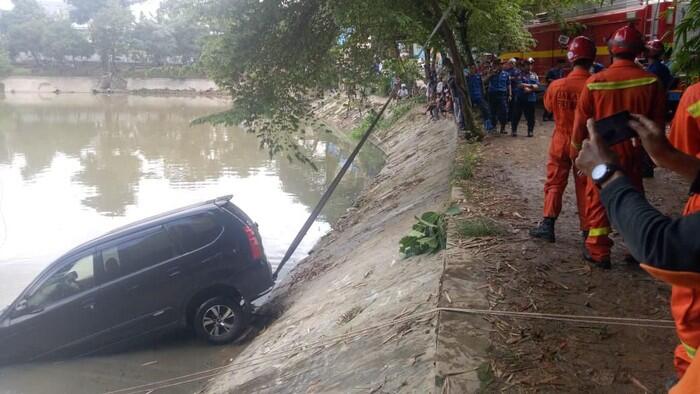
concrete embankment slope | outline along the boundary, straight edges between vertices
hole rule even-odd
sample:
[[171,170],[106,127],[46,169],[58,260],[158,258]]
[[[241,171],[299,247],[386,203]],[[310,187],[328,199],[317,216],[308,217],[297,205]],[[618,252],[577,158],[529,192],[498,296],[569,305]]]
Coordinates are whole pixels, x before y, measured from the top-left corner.
[[435,351],[450,340],[438,339],[438,314],[430,312],[415,318],[409,316],[433,310],[439,303],[446,253],[401,259],[398,253],[398,242],[410,229],[417,215],[429,210],[444,210],[450,200],[450,176],[457,139],[453,121],[428,122],[417,108],[392,127],[377,134],[377,140],[387,154],[386,165],[373,183],[363,194],[331,233],[320,242],[311,256],[300,263],[275,291],[274,296],[283,313],[252,341],[244,352],[233,361],[228,372],[221,375],[207,387],[210,393],[317,392],[440,392],[440,360]]

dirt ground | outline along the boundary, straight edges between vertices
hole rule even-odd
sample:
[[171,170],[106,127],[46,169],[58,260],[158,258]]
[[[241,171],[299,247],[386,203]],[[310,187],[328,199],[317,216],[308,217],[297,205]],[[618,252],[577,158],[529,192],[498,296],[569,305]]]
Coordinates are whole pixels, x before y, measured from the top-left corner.
[[[454,222],[477,216],[492,218],[504,231],[505,235],[475,239],[452,237],[453,253],[467,261],[471,276],[482,281],[490,309],[577,315],[669,319],[669,287],[623,261],[624,245],[618,234],[614,236],[613,267],[609,272],[592,267],[581,258],[582,245],[571,179],[565,195],[563,212],[556,225],[557,242],[553,244],[531,240],[526,232],[541,219],[546,154],[554,122],[541,123],[539,114],[534,138],[503,136],[490,136],[482,144],[462,145],[458,150],[458,164],[470,148],[479,158],[473,178],[457,182],[463,193],[457,197],[465,211]],[[480,370],[483,392],[663,392],[665,382],[673,376],[672,353],[677,341],[673,329],[612,326],[554,321],[488,317],[491,327],[490,364]],[[655,178],[646,183],[649,199],[663,212],[676,215],[680,212],[687,194],[687,184],[671,174],[657,169]],[[473,307],[474,297],[453,296],[448,303],[443,300],[441,306]]]

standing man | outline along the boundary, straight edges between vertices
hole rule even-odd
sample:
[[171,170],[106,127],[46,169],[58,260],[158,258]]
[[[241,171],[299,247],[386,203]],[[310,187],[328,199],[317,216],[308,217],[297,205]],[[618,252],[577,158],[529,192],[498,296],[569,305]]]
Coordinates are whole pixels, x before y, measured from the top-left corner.
[[669,89],[673,80],[673,77],[669,69],[662,61],[665,51],[664,46],[662,41],[658,39],[650,40],[646,45],[646,48],[648,60],[648,64],[646,68],[647,71],[657,76],[665,89]]
[[[584,87],[587,79],[591,76],[589,71],[596,56],[596,46],[592,40],[582,35],[573,39],[569,46],[567,57],[573,65],[573,71],[565,78],[556,80],[548,87],[544,97],[544,103],[545,109],[554,115],[555,126],[549,148],[548,161],[546,167],[547,176],[544,188],[544,204],[543,219],[539,226],[530,230],[529,234],[533,237],[543,239],[550,242],[555,242],[555,222],[561,212],[563,194],[566,188],[569,176],[575,157],[570,155],[571,151],[570,147],[577,104],[580,94]],[[574,171],[574,183],[581,231],[587,235],[585,208],[586,177]]]
[[484,88],[482,78],[475,64],[472,64],[469,68],[469,72],[467,76],[467,83],[472,107],[479,108],[486,132],[490,134],[494,131],[495,127],[491,121],[491,115],[488,106],[484,97],[483,90]]
[[[556,80],[563,78],[564,75],[563,68],[565,61],[562,59],[558,59],[556,65],[549,69],[545,77],[545,81],[547,84],[547,88]],[[553,120],[553,113],[549,111],[545,107],[542,118],[543,122]]]
[[507,63],[503,63],[500,67],[497,67],[488,79],[488,96],[491,119],[491,124],[495,127],[497,120],[500,124],[500,134],[506,134],[506,127],[508,116],[508,102],[510,94],[510,75],[507,71]]
[[514,58],[510,58],[506,64],[506,68],[505,68],[509,75],[510,83],[510,93],[508,98],[507,115],[508,122],[512,121],[512,116],[514,112],[515,99],[514,95],[518,84],[519,84],[520,80],[521,71],[519,67],[518,59]]
[[513,94],[513,111],[511,117],[511,136],[517,137],[517,127],[522,115],[524,114],[527,122],[527,137],[533,137],[535,122],[535,106],[537,98],[537,92],[539,89],[539,79],[536,73],[531,70],[534,63],[534,58],[530,58],[524,61],[522,70],[516,80],[516,87]]
[[[610,67],[591,76],[586,82],[577,106],[572,141],[572,158],[576,156],[588,134],[586,123],[587,119],[592,118],[598,120],[623,111],[645,115],[655,121],[661,129],[664,125],[666,99],[664,90],[656,76],[639,68],[634,60],[644,49],[643,35],[631,25],[617,30],[608,43],[608,48],[614,60]],[[610,256],[613,243],[609,236],[611,228],[603,206],[600,201],[599,191],[593,183],[588,182],[586,189],[586,210],[588,233],[585,243],[587,253],[584,253],[584,258],[602,268],[610,269]],[[643,152],[641,147],[628,140],[611,147],[619,157],[621,167],[638,190],[643,191],[642,172],[642,162]]]

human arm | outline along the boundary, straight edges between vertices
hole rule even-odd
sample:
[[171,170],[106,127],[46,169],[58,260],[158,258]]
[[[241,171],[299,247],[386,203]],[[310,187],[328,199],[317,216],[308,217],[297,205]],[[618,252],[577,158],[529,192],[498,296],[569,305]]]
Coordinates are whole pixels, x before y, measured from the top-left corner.
[[[601,200],[608,213],[608,217],[613,225],[623,236],[627,245],[635,257],[658,269],[674,271],[691,271],[700,272],[700,238],[696,236],[700,229],[700,213],[678,219],[672,219],[662,214],[652,206],[621,171],[616,171],[610,178],[601,184]],[[618,163],[615,155],[595,133],[593,119],[587,121],[590,137],[583,143],[581,151],[576,160],[576,166],[589,176],[597,165]]]
[[690,181],[694,180],[696,176],[700,171],[700,161],[697,157],[688,155],[675,148],[668,139],[663,129],[659,128],[655,121],[638,114],[633,114],[629,125],[636,131],[643,146],[653,161],[659,166],[670,170],[679,174]]

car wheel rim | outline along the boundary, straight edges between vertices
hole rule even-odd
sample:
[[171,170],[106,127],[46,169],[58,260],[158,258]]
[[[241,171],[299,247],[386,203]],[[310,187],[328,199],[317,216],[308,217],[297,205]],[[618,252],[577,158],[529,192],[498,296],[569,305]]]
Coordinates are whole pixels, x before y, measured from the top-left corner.
[[233,330],[236,315],[231,308],[225,305],[215,305],[206,310],[203,316],[202,325],[206,333],[212,337],[217,337],[225,335],[229,333]]

